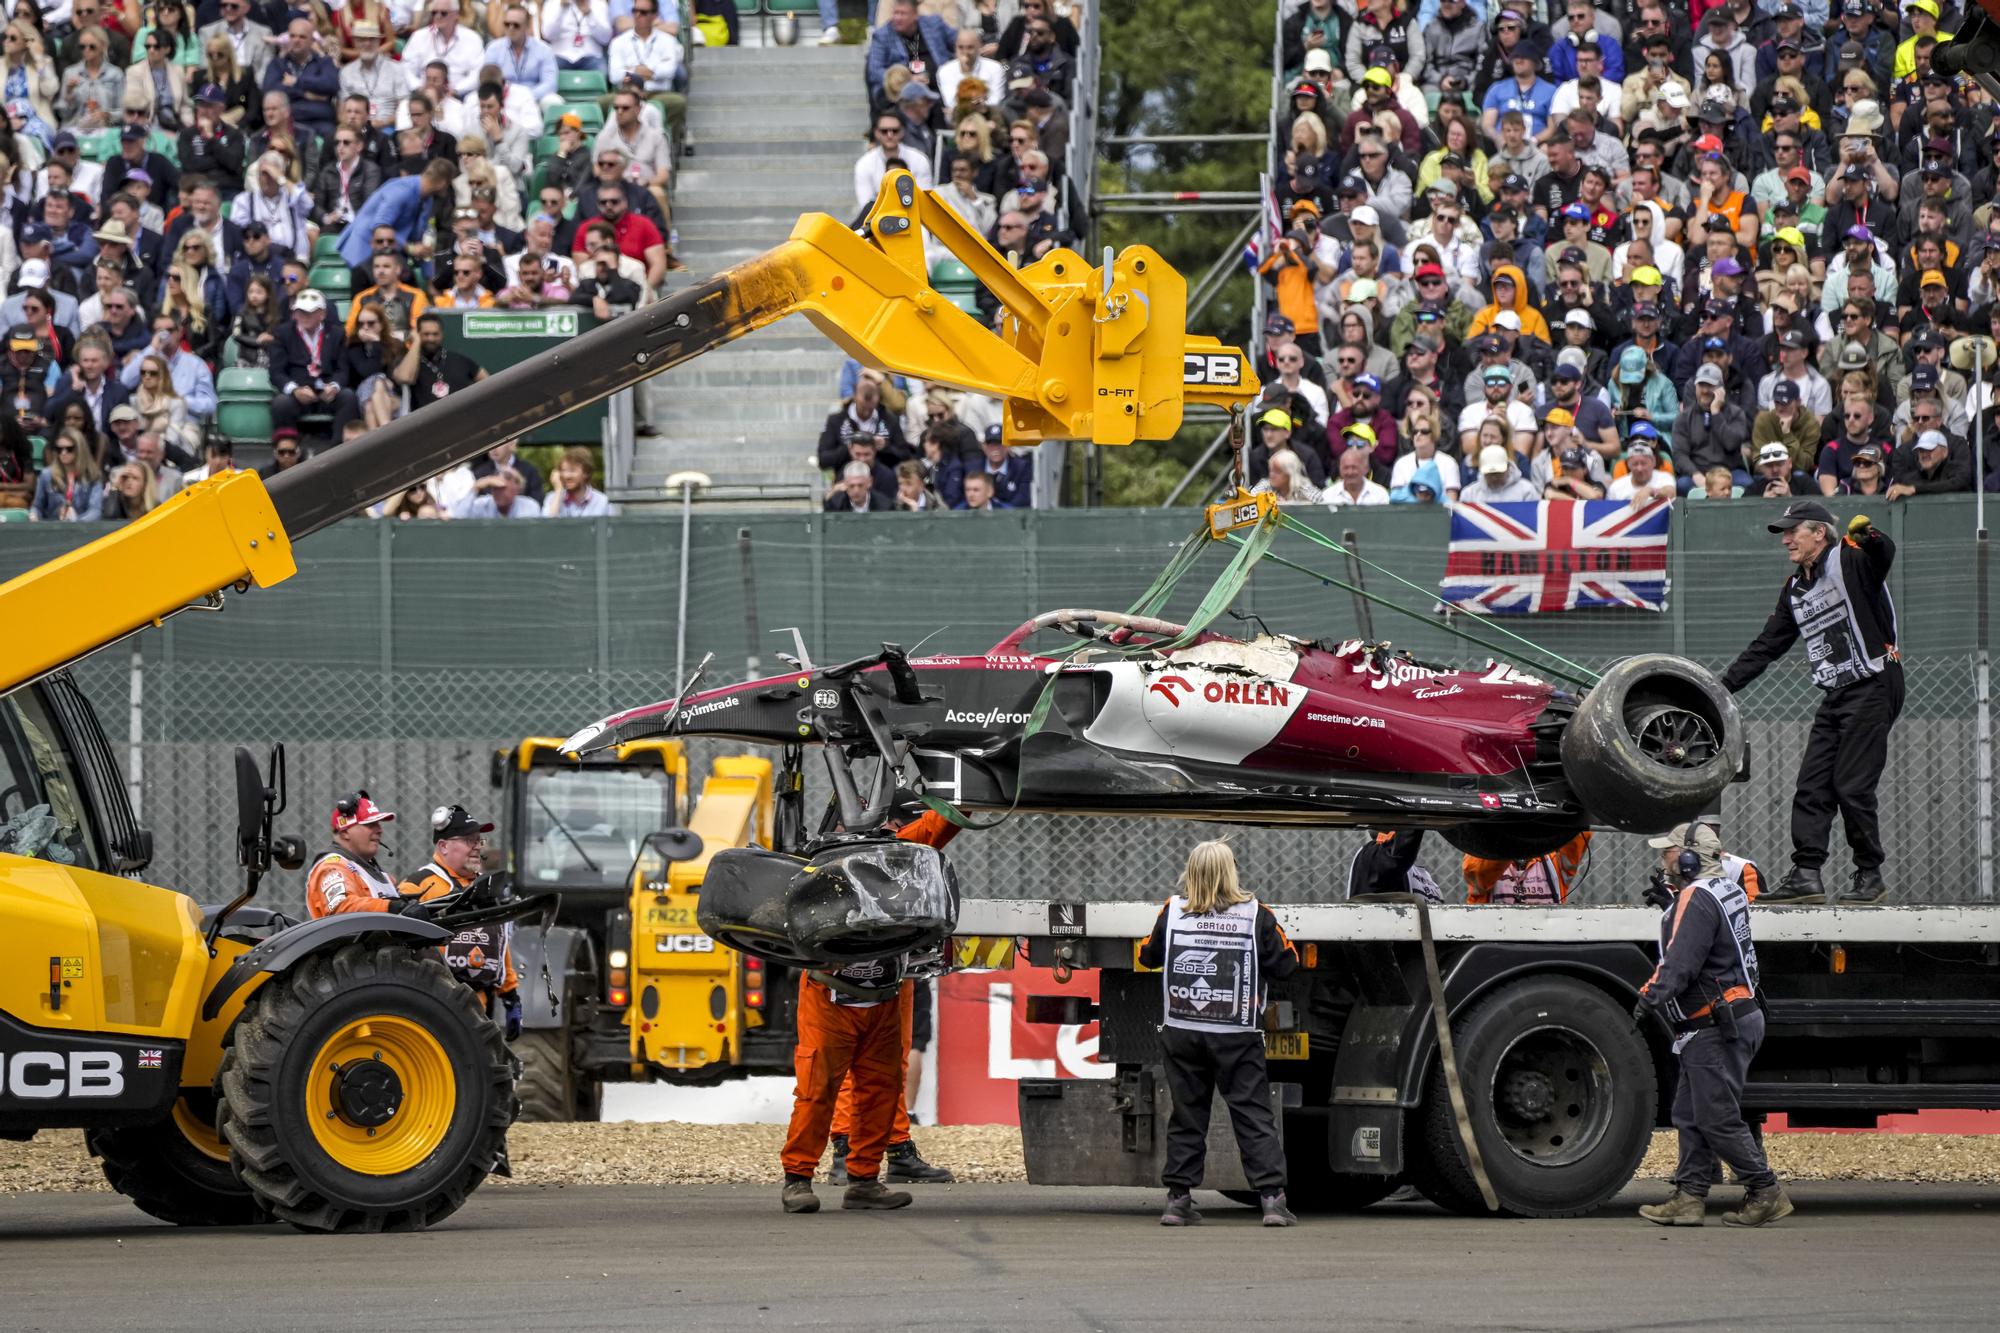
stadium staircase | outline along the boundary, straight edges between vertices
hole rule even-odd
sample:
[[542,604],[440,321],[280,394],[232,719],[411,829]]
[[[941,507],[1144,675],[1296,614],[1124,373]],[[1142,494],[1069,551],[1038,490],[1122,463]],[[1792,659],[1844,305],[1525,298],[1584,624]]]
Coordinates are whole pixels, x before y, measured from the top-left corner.
[[[863,81],[865,47],[815,45],[817,20],[805,14],[798,46],[700,49],[694,91],[687,114],[698,153],[682,163],[674,196],[680,255],[691,272],[673,275],[672,286],[698,281],[782,243],[801,213],[823,210],[845,221],[855,212],[851,166],[864,147],[869,108]],[[706,473],[715,485],[698,503],[735,502],[817,508],[823,481],[811,459],[821,425],[838,401],[837,379],[844,356],[803,318],[795,316],[645,383],[642,416],[657,432],[636,440],[630,490],[619,497],[625,504],[672,500],[663,489],[667,477],[684,469]],[[746,23],[746,37],[756,41],[754,20]]]

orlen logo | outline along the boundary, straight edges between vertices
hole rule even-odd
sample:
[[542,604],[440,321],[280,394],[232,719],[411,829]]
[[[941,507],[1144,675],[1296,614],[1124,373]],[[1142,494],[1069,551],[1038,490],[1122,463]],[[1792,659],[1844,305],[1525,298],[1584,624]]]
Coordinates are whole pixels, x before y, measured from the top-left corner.
[[680,934],[655,936],[655,948],[657,953],[712,953],[716,947],[713,939],[705,935],[697,934]]
[[[1209,680],[1200,687],[1201,698],[1208,703],[1272,707],[1289,706],[1289,688],[1266,681],[1246,682]],[[1164,675],[1149,685],[1149,692],[1161,693],[1176,709],[1181,704],[1175,689],[1192,695],[1197,687],[1180,675]]]
[[73,1051],[66,1053],[43,1051],[22,1051],[10,1053],[0,1052],[0,1099],[45,1100],[68,1098],[108,1098],[121,1096],[125,1089],[122,1055],[111,1051]]

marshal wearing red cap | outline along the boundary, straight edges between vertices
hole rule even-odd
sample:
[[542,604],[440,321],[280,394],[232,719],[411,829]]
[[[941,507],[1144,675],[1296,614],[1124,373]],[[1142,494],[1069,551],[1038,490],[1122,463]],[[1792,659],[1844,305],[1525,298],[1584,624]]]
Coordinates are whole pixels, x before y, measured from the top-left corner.
[[394,881],[376,862],[383,836],[381,826],[396,816],[376,805],[365,790],[356,790],[337,799],[330,817],[334,848],[318,856],[307,874],[307,907],[313,918],[358,911],[408,912],[419,900],[403,898]]

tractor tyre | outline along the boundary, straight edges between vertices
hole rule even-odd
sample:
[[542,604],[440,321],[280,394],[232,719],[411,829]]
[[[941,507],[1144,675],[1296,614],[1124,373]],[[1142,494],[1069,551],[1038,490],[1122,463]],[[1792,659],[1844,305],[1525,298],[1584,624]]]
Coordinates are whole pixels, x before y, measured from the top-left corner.
[[221,1137],[229,1144],[238,1178],[273,1215],[306,1232],[345,1233],[422,1230],[457,1211],[504,1154],[506,1131],[516,1116],[515,1063],[498,1027],[483,1012],[473,992],[453,978],[434,950],[403,943],[357,941],[305,959],[255,992],[232,1034],[219,1074]]
[[557,1123],[600,1120],[602,1103],[602,1080],[584,1074],[577,1066],[575,1034],[567,1021],[557,1028],[525,1030],[512,1046],[522,1068],[518,1086],[521,1122]]
[[86,1131],[86,1143],[112,1188],[151,1216],[178,1226],[238,1226],[268,1222],[270,1217],[250,1190],[238,1181],[232,1169],[228,1150],[215,1131],[213,1098],[203,1097],[206,1107],[198,1107],[185,1096],[175,1103],[171,1116],[149,1125]]

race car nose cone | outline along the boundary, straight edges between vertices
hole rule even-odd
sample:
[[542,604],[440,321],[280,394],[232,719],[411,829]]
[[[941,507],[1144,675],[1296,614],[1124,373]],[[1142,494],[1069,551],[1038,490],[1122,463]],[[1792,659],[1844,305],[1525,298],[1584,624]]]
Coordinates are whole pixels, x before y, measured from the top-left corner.
[[578,756],[590,753],[603,747],[599,742],[607,729],[602,722],[591,723],[565,740],[560,748],[562,755]]

